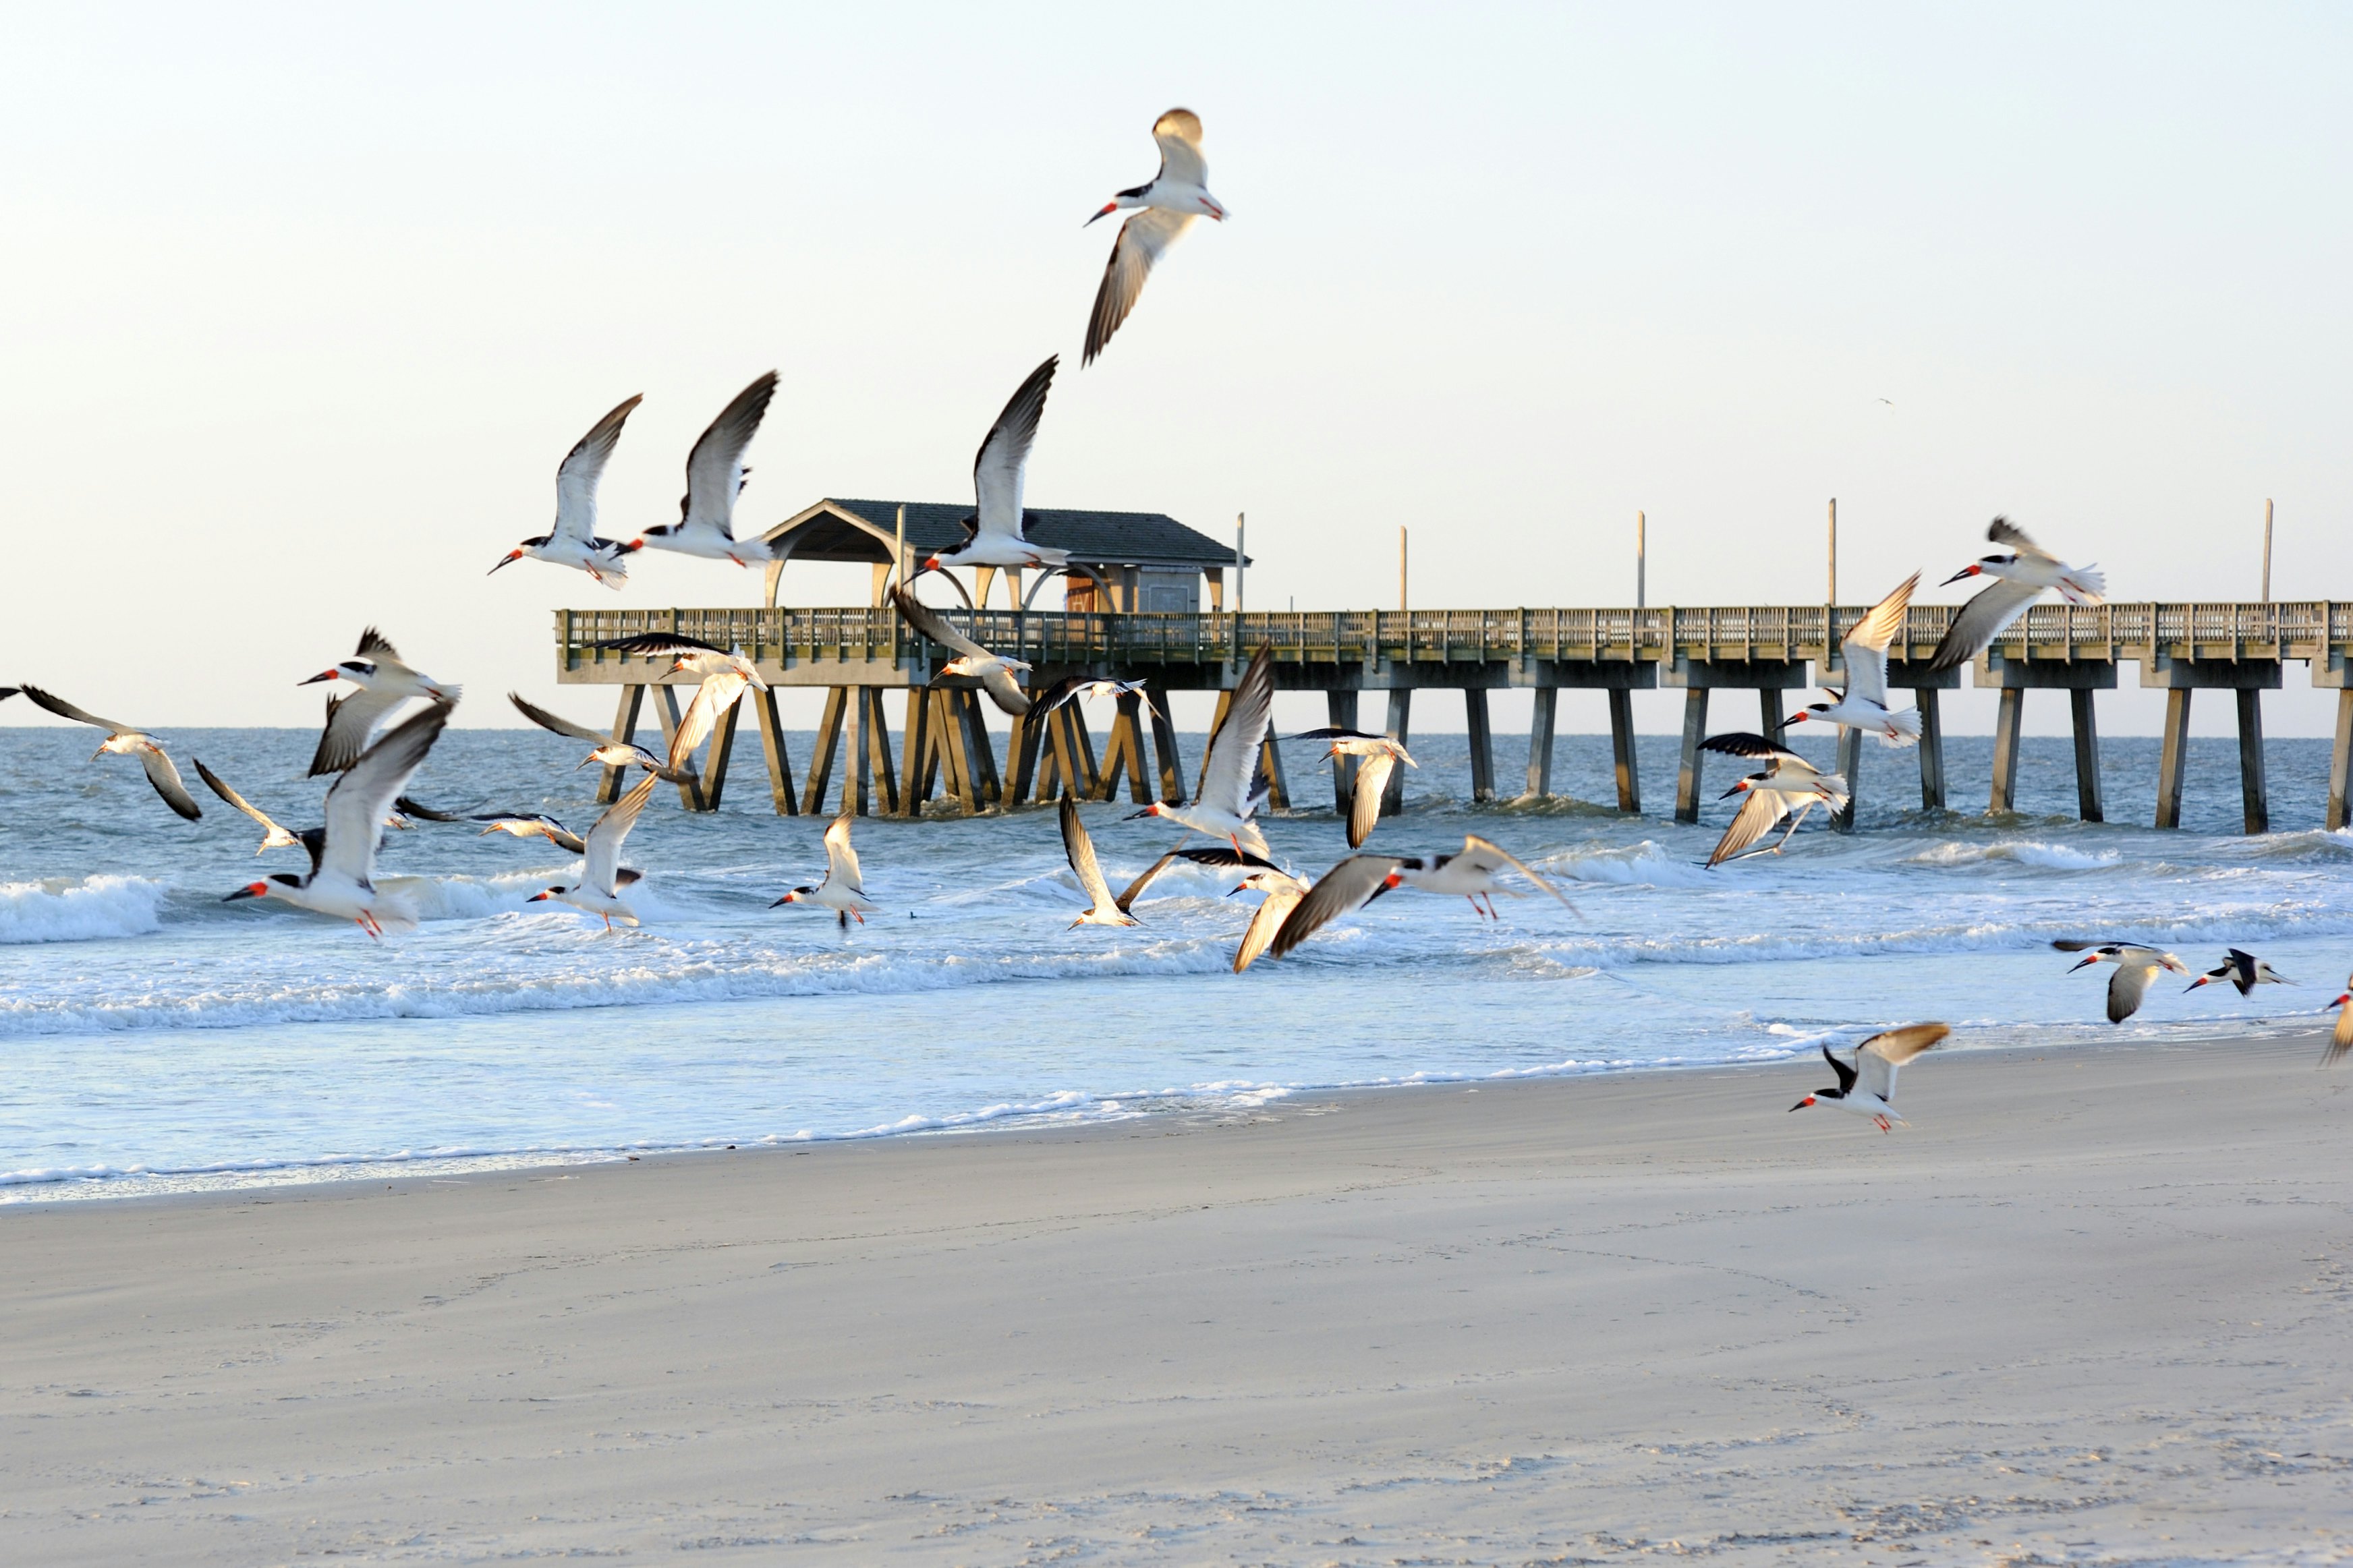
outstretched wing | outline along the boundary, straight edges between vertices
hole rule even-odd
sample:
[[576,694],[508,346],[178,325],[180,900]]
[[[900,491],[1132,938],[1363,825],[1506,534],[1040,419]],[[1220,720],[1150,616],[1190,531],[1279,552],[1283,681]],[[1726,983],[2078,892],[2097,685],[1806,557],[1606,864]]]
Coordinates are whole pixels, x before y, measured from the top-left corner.
[[1030,701],[1010,671],[998,665],[990,667],[980,677],[982,687],[999,709],[1009,715],[1018,717],[1029,711]]
[[706,524],[732,542],[732,513],[744,477],[744,454],[761,423],[777,384],[777,374],[772,371],[757,378],[733,399],[697,441],[687,460],[688,490],[681,502],[681,526]]
[[724,670],[704,677],[671,739],[666,769],[675,774],[691,757],[714,729],[719,719],[731,710],[749,684],[747,678],[735,670]]
[[1932,671],[1953,668],[1975,658],[2037,598],[2042,591],[2032,584],[2000,579],[1968,601],[1956,616],[1927,664]]
[[367,747],[374,731],[385,715],[406,700],[404,696],[365,688],[345,696],[328,699],[321,738],[309,770],[309,777],[340,772],[351,766]]
[[713,652],[725,654],[728,650],[712,643],[673,632],[648,632],[590,643],[589,647],[640,657],[694,652]]
[[2106,1008],[2108,1022],[2121,1023],[2133,1015],[2140,1006],[2149,985],[2160,966],[2154,963],[2126,959],[2117,963],[2107,987]]
[[1268,892],[1264,897],[1245,931],[1236,952],[1233,966],[1234,973],[1242,973],[1266,951],[1303,897],[1299,891],[1287,889]]
[[596,891],[610,898],[617,895],[625,877],[618,865],[622,846],[646,805],[659,779],[649,774],[607,809],[586,836],[584,847],[584,880]]
[[1228,844],[1174,849],[1164,855],[1131,883],[1116,900],[1117,907],[1125,913],[1145,889],[1173,862],[1181,858],[1199,865],[1228,868],[1278,869],[1271,861],[1248,851],[1238,851]]
[[557,477],[557,508],[554,535],[593,547],[596,541],[596,495],[600,479],[628,416],[642,400],[642,395],[631,396],[607,414],[575,445],[560,466]]
[[38,706],[57,716],[105,730],[111,733],[121,733],[133,731],[136,727],[124,725],[96,716],[37,687],[27,685],[21,688],[23,694]]
[[1154,264],[1195,223],[1195,216],[1155,207],[1142,210],[1125,221],[1113,246],[1090,315],[1082,357],[1082,366],[1098,357],[1135,304]]
[[1273,685],[1273,651],[1271,645],[1261,647],[1238,683],[1221,722],[1208,739],[1195,800],[1243,817],[1250,815],[1251,790],[1259,769],[1261,751],[1271,722]]
[[1354,782],[1346,835],[1351,849],[1361,848],[1377,825],[1388,784],[1395,770],[1397,758],[1385,752],[1360,758]]
[[1892,1100],[1896,1073],[1904,1064],[1950,1037],[1950,1026],[1941,1023],[1926,1023],[1886,1031],[1866,1039],[1857,1050],[1856,1064],[1863,1089],[1885,1100]]
[[1847,673],[1847,696],[1862,698],[1886,707],[1887,689],[1886,676],[1887,650],[1894,637],[1903,627],[1912,595],[1920,580],[1916,571],[1873,608],[1842,641],[1842,653]]
[[510,700],[522,715],[537,726],[567,738],[595,745],[606,744],[609,737],[583,725],[563,718],[533,704],[515,693],[510,692]]
[[448,722],[455,704],[433,700],[424,710],[392,729],[344,770],[325,795],[325,841],[317,858],[322,871],[343,874],[364,886],[370,882],[382,823]]
[[1116,907],[1125,913],[1124,905],[1116,905],[1107,887],[1092,840],[1083,825],[1074,796],[1066,787],[1060,797],[1060,826],[1069,865],[1090,902],[1091,910]]
[[893,603],[903,621],[918,635],[961,656],[986,658],[991,657],[987,649],[957,631],[939,614],[914,598],[913,593],[902,586],[893,588]]
[[1752,789],[1705,863],[1710,868],[1740,855],[1779,823],[1787,814],[1788,806],[1776,792]]
[[187,789],[174,763],[159,745],[151,742],[139,747],[138,752],[146,777],[158,795],[176,814],[187,820],[199,820],[202,815],[200,808]]
[[1557,888],[1523,861],[1498,845],[1479,836],[1470,835],[1465,837],[1462,857],[1491,877],[1504,865],[1508,865],[1539,889],[1554,897],[1574,914],[1581,914]]
[[2003,516],[1997,516],[1989,526],[1987,536],[1989,542],[2004,545],[2019,553],[2046,560],[2053,559],[2049,552],[2039,546],[2021,530]]
[[1203,129],[1198,115],[1182,107],[1170,109],[1156,120],[1152,132],[1163,158],[1158,178],[1199,186],[1206,186],[1206,163],[1202,149]]
[[1284,920],[1270,946],[1274,957],[1284,957],[1313,933],[1334,920],[1362,907],[1382,892],[1388,877],[1406,862],[1398,857],[1355,855],[1341,861],[1321,877]]
[[974,472],[976,504],[974,538],[992,534],[1018,541],[1023,538],[1023,504],[1024,471],[1058,363],[1058,356],[1050,356],[1027,377],[1007,404],[976,453]]
[[273,841],[300,842],[294,835],[248,802],[211,771],[198,759],[192,759],[202,781],[223,801],[247,816],[265,830],[265,848]]
[[823,836],[828,861],[828,880],[839,880],[851,891],[862,894],[862,876],[858,857],[850,840],[854,817],[846,813],[832,820]]
[[1757,760],[1767,760],[1803,765],[1810,771],[1812,766],[1802,757],[1766,736],[1751,732],[1729,732],[1706,738],[1702,743],[1702,749],[1709,752]]

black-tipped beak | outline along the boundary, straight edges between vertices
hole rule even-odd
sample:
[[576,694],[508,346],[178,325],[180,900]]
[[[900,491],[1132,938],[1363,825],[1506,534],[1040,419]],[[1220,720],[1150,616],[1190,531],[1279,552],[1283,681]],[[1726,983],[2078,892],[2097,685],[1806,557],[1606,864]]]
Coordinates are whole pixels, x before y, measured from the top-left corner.
[[2208,977],[2200,976],[2185,988],[2185,994],[2199,988],[2208,984]]
[[1156,811],[1147,808],[1129,815],[1121,820],[1131,821],[1155,816],[1158,815]]
[[263,896],[250,887],[242,887],[223,897],[223,901],[233,901]]
[[1745,784],[1736,784],[1723,792],[1718,797],[1719,801],[1730,798],[1734,795],[1745,792]]
[[2095,964],[2098,961],[2097,955],[2091,955],[2084,958],[2071,967],[2067,973],[2072,973],[2084,967]]
[[1103,216],[1109,216],[1117,210],[1117,202],[1110,202],[1105,205],[1082,224],[1082,228],[1091,225]]
[[335,680],[341,673],[333,668],[298,682],[298,686]]
[[522,552],[515,551],[503,557],[490,569],[490,573],[485,574],[491,574],[522,558]]
[[793,903],[797,900],[797,894],[790,892],[773,901],[768,907],[772,909]]
[[1810,1095],[1790,1107],[1789,1110],[1793,1112],[1797,1110],[1807,1108],[1816,1103],[1816,1097]]
[[1977,569],[1973,566],[1960,571],[1945,580],[1939,586],[1949,585],[1977,574]]

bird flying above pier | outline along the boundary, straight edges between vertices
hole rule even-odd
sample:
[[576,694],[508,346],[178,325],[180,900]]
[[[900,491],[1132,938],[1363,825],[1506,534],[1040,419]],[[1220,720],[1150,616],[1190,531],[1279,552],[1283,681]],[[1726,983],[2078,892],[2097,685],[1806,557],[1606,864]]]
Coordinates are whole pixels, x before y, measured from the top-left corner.
[[1207,189],[1201,121],[1191,110],[1177,107],[1160,115],[1152,131],[1162,155],[1161,166],[1152,182],[1120,192],[1087,220],[1087,225],[1123,208],[1142,208],[1122,225],[1091,311],[1082,367],[1096,359],[1134,308],[1154,264],[1202,216],[1222,222],[1228,213]]
[[1928,662],[1929,670],[1944,670],[1973,660],[2046,590],[2056,588],[2067,604],[2094,605],[2104,603],[2105,579],[2095,567],[2074,568],[2051,555],[2006,518],[1998,516],[1988,527],[1988,541],[2009,547],[2008,552],[1986,555],[1946,580],[1946,585],[1977,575],[1997,579],[1961,607]]
[[773,370],[754,381],[733,399],[696,442],[686,462],[688,489],[681,502],[681,521],[649,527],[631,545],[717,560],[728,560],[741,566],[768,563],[775,555],[767,542],[737,540],[733,530],[733,512],[750,469],[744,463],[744,453],[758,429],[778,382]]
[[628,559],[641,545],[598,537],[596,531],[598,485],[628,417],[643,398],[634,395],[603,416],[572,449],[557,470],[557,517],[549,533],[526,539],[491,567],[491,574],[526,556],[585,572],[596,581],[617,592],[626,584]]

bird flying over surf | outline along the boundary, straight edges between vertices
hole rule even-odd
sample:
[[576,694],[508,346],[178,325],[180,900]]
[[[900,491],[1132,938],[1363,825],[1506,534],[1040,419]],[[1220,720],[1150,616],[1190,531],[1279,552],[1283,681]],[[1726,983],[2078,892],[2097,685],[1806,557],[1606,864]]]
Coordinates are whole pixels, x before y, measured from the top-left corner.
[[364,629],[354,655],[297,684],[303,685],[342,680],[358,688],[352,694],[328,699],[322,733],[308,773],[313,777],[343,771],[368,748],[386,718],[405,702],[414,699],[453,703],[462,695],[462,687],[436,680],[406,664],[391,643],[374,626]]
[[168,806],[185,820],[197,820],[203,815],[169,755],[153,736],[137,728],[100,718],[39,688],[28,685],[19,689],[29,700],[58,717],[107,731],[108,736],[90,760],[109,752],[137,756],[151,785]]
[[1028,672],[1031,667],[1027,661],[994,653],[955,629],[938,613],[916,599],[909,588],[893,588],[892,601],[903,621],[919,636],[951,651],[955,656],[944,663],[931,683],[935,685],[944,678],[976,678],[993,701],[1003,711],[1018,717],[1030,710],[1030,700],[1021,689],[1014,672]]
[[1988,528],[1989,542],[2008,546],[2008,552],[1986,555],[1947,579],[1945,586],[1978,575],[1997,579],[1961,606],[1928,662],[1931,671],[1953,668],[1977,658],[2047,589],[2057,589],[2067,604],[2094,605],[2104,603],[2105,579],[2095,567],[2073,567],[2055,558],[2004,517],[1996,517]]
[[2163,970],[2186,975],[2190,973],[2179,957],[2154,947],[2121,942],[2097,944],[2081,940],[2057,940],[2052,945],[2060,952],[2086,953],[2068,973],[2105,962],[2116,965],[2107,988],[2106,1015],[2110,1023],[2120,1024],[2137,1011],[2155,975]]
[[1919,583],[1916,571],[1883,599],[1851,630],[1841,645],[1847,682],[1833,702],[1816,702],[1790,716],[1789,724],[1811,721],[1877,734],[1885,746],[1898,748],[1917,744],[1921,722],[1917,709],[1894,711],[1888,703],[1887,649],[1904,626],[1911,596]]
[[853,917],[863,926],[866,914],[879,911],[880,907],[863,895],[861,868],[850,837],[855,816],[846,813],[834,818],[826,830],[823,840],[828,858],[828,870],[820,885],[796,887],[772,903],[771,908],[803,902],[811,903],[835,911],[838,927],[846,930]]
[[623,542],[596,535],[597,487],[628,416],[643,398],[634,395],[607,413],[575,444],[559,468],[556,482],[558,511],[549,533],[524,539],[490,569],[491,574],[521,559],[533,558],[578,570],[617,592],[626,584],[629,557],[641,547],[641,542]]
[[777,374],[772,371],[755,379],[732,400],[697,441],[687,458],[687,491],[681,500],[680,522],[649,527],[632,545],[710,559],[731,561],[742,567],[774,559],[774,548],[765,541],[737,539],[732,516],[749,471],[743,459],[760,426],[777,384]]

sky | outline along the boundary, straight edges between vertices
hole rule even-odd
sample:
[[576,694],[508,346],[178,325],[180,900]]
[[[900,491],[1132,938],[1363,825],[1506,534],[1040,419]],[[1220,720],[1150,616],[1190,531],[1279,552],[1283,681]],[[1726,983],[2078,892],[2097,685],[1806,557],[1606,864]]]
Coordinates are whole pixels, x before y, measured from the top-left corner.
[[[2353,598],[2353,11],[2315,6],[405,6],[24,7],[0,12],[0,519],[9,547],[0,672],[146,727],[315,723],[319,689],[295,688],[378,624],[420,668],[470,688],[459,723],[516,722],[498,693],[553,694],[552,609],[754,604],[759,580],[727,564],[644,554],[624,595],[541,563],[486,570],[552,518],[554,468],[599,414],[644,393],[604,482],[603,532],[674,520],[686,448],[727,398],[763,370],[782,374],[737,517],[741,533],[830,495],[968,500],[972,453],[1007,395],[1048,353],[1065,359],[1029,468],[1029,504],[1164,510],[1221,538],[1248,511],[1254,608],[1393,606],[1398,527],[1412,530],[1411,600],[1426,607],[1630,603],[1634,513],[1648,514],[1651,604],[1819,603],[1826,500],[1839,500],[1841,598],[1868,601],[1916,568],[1933,584],[1981,552],[1986,520],[2006,512],[2067,560],[2100,563],[2117,599],[2257,597],[2264,500],[2276,501],[2275,595]],[[1086,314],[1113,235],[1082,220],[1157,166],[1148,127],[1172,103],[1202,116],[1212,188],[1231,214],[1173,250],[1102,361],[1078,369]],[[2326,733],[2334,705],[2295,665],[2265,710],[2273,735]],[[794,565],[787,603],[863,603],[864,569]],[[2153,732],[2162,709],[2128,668],[2102,728]],[[1989,730],[1991,693],[1947,694],[1948,729]],[[1642,728],[1672,729],[1676,695],[1644,697]],[[1416,728],[1460,728],[1455,709],[1424,700]],[[1599,703],[1570,702],[1563,729],[1599,729]],[[2028,704],[2030,731],[2064,727],[2056,700]],[[575,690],[556,704],[586,719],[607,699]],[[2219,700],[2196,710],[2201,733],[2229,729]]]

